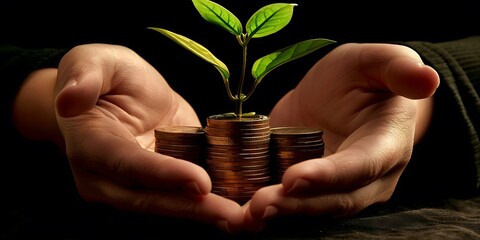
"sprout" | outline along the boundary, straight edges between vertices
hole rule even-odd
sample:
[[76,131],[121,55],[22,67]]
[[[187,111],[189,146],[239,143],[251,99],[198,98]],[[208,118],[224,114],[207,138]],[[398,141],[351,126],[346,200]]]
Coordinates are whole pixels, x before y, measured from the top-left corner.
[[218,26],[230,33],[232,33],[242,48],[243,57],[242,60],[242,69],[237,91],[233,93],[229,85],[230,72],[227,66],[206,48],[200,44],[184,36],[162,28],[152,27],[147,28],[157,31],[204,60],[212,64],[219,72],[223,80],[229,99],[236,103],[236,110],[233,114],[239,117],[252,115],[252,113],[243,113],[242,107],[242,103],[249,99],[258,85],[267,74],[281,65],[302,57],[330,44],[336,43],[335,41],[323,38],[319,38],[302,41],[266,55],[256,60],[252,65],[251,74],[254,80],[248,92],[244,93],[243,88],[246,74],[247,58],[247,46],[252,39],[268,36],[277,32],[286,26],[290,21],[292,17],[294,8],[298,4],[286,3],[275,3],[267,5],[261,8],[252,15],[244,26],[236,16],[224,7],[210,0],[191,0],[199,13],[206,21]]

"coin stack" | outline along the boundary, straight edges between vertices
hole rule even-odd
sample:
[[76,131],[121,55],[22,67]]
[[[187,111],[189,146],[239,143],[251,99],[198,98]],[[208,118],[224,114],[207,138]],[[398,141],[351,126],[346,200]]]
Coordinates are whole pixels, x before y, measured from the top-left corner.
[[270,136],[269,117],[262,115],[256,115],[252,117],[247,117],[239,118],[233,117],[227,118],[221,115],[212,115],[207,120],[207,125],[205,128],[207,143],[207,151],[206,166],[212,180],[212,192],[235,201],[242,204],[249,200],[256,191],[260,188],[269,185],[271,179],[269,162],[270,158],[269,146]]
[[280,183],[286,169],[294,164],[305,160],[322,157],[324,153],[323,131],[319,129],[304,127],[275,127],[271,129],[271,143],[270,148],[272,159],[272,172],[273,174],[272,179],[274,183]]
[[189,161],[203,167],[205,166],[204,160],[205,156],[205,149],[206,145],[205,132],[202,127],[188,126],[166,126],[156,129],[155,130],[155,136],[156,140],[155,145],[155,151],[162,154]]

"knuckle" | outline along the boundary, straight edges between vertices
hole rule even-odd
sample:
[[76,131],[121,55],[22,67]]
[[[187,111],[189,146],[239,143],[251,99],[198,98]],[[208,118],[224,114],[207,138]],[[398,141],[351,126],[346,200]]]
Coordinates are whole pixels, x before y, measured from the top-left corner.
[[355,203],[355,201],[348,195],[338,195],[336,202],[337,204],[336,209],[333,215],[334,217],[339,218],[347,217],[352,215],[359,211],[359,209]]
[[148,213],[152,207],[152,205],[154,202],[152,198],[150,197],[141,197],[143,198],[139,198],[132,202],[131,206],[134,211],[142,213]]

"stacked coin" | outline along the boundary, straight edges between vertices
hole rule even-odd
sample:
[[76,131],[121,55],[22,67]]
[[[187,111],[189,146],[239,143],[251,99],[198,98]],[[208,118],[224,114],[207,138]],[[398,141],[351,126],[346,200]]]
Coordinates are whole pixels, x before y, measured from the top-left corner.
[[155,129],[155,136],[156,140],[155,145],[155,151],[162,154],[189,161],[204,167],[205,150],[206,146],[205,132],[203,128],[192,126],[167,126]]
[[271,179],[269,162],[270,158],[269,146],[270,136],[269,117],[261,115],[256,115],[252,117],[247,117],[239,118],[233,117],[227,118],[221,115],[212,115],[207,120],[207,125],[205,129],[207,144],[207,150],[206,167],[212,180],[212,192],[235,201],[242,204],[249,200],[258,189],[269,184]]
[[324,153],[323,131],[321,129],[317,129],[305,127],[275,127],[271,129],[271,144],[270,150],[272,154],[272,170],[273,174],[272,178],[275,183],[280,182],[286,169],[292,165],[305,160],[322,157]]

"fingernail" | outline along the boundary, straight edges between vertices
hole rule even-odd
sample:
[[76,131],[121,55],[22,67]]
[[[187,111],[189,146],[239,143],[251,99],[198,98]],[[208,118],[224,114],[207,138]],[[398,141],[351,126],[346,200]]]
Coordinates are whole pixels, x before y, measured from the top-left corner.
[[190,182],[188,182],[185,186],[185,191],[186,189],[189,193],[198,194],[202,194],[202,193],[197,183],[192,181]]
[[299,179],[294,182],[294,184],[289,188],[291,189],[287,189],[286,193],[297,193],[302,192],[306,190],[311,186],[310,182],[304,179]]
[[226,232],[230,233],[230,228],[229,230],[228,224],[226,220],[220,220],[216,222],[216,226],[220,229]]
[[72,80],[67,81],[64,86],[63,88],[66,88],[77,85],[78,81],[77,83],[77,80],[71,79]]
[[273,217],[278,214],[278,209],[276,207],[272,206],[269,206],[265,208],[265,211],[262,218],[264,220],[266,220]]
[[255,233],[259,233],[265,228],[266,224],[262,222],[263,223],[258,223],[258,225],[252,226],[248,226],[250,227],[246,230],[248,231],[255,234]]
[[60,89],[59,93],[63,92],[64,90],[77,85],[78,82],[76,80],[72,79],[68,81],[64,84],[64,86]]

